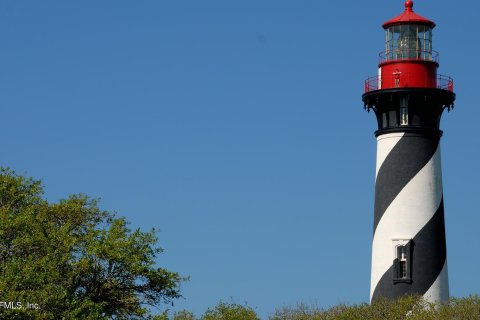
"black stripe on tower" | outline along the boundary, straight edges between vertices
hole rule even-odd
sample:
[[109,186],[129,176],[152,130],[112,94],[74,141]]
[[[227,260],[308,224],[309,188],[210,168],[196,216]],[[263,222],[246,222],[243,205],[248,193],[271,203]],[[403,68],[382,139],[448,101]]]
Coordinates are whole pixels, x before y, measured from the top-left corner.
[[411,181],[430,160],[434,156],[439,144],[439,138],[425,136],[425,138],[415,139],[407,137],[401,138],[388,155],[382,164],[378,172],[376,181],[375,192],[374,221],[374,234],[380,220],[385,212],[392,202],[406,185]]
[[444,207],[442,198],[439,208],[431,219],[412,240],[412,279],[415,279],[411,284],[405,283],[399,283],[395,284],[392,280],[394,269],[394,265],[392,261],[392,266],[382,277],[375,288],[374,292],[372,296],[372,301],[381,297],[394,299],[404,295],[412,294],[424,295],[434,283],[439,276],[443,269],[446,261],[446,245],[444,219]]

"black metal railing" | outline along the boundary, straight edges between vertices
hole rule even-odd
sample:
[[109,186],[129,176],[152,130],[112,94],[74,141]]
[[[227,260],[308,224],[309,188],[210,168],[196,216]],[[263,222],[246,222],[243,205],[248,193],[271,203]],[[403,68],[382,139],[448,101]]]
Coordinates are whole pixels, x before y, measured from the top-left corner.
[[405,60],[413,60],[430,61],[438,63],[439,61],[439,53],[435,51],[431,50],[413,49],[393,48],[390,50],[379,53],[380,63],[392,61]]
[[368,78],[365,82],[365,93],[377,90],[385,89],[404,88],[410,87],[413,88],[435,88],[439,89],[446,90],[453,92],[454,88],[454,82],[452,77],[442,75],[438,75],[435,77],[428,77],[422,78],[415,74],[410,75],[408,74],[403,74],[400,76],[393,75],[383,76],[376,76]]

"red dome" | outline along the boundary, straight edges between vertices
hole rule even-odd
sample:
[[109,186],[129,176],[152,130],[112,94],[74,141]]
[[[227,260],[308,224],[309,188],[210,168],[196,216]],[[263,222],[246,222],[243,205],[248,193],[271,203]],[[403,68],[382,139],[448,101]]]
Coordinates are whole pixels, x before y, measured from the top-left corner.
[[434,22],[423,17],[413,12],[413,1],[407,0],[405,3],[405,11],[400,15],[388,21],[383,24],[383,28],[386,29],[391,26],[395,25],[406,24],[418,24],[427,25],[432,28],[436,27]]

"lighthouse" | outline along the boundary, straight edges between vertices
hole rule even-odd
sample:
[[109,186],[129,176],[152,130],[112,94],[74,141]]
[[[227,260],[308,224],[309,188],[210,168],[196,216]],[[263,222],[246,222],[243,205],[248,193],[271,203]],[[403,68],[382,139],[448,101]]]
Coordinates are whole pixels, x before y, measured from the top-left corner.
[[422,295],[427,301],[440,302],[448,300],[449,294],[441,162],[440,140],[443,133],[440,129],[440,122],[445,110],[451,111],[454,103],[453,79],[436,73],[439,67],[439,53],[433,50],[432,31],[436,24],[413,11],[413,1],[407,0],[402,14],[384,23],[385,35],[385,50],[380,55],[377,75],[366,80],[362,98],[367,111],[374,111],[379,129],[375,132],[377,147],[374,216],[370,300],[373,301],[381,297],[394,299],[406,295]]

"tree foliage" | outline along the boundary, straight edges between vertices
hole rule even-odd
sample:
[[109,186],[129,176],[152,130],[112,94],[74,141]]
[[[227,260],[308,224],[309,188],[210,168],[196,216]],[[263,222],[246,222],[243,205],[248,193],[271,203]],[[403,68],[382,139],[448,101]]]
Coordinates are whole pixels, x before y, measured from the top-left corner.
[[213,308],[209,308],[201,318],[200,320],[260,320],[257,316],[256,312],[252,308],[234,303],[229,303],[221,302]]
[[[371,304],[365,303],[353,305],[340,304],[327,309],[312,305],[301,303],[293,307],[287,307],[279,308],[267,318],[271,320],[476,320],[480,319],[480,299],[476,294],[466,298],[452,298],[446,303],[431,304],[418,296],[407,296],[397,300],[391,300],[385,299],[376,301]],[[221,302],[214,307],[207,310],[199,319],[191,312],[185,310],[175,313],[172,318],[165,314],[161,320],[260,320],[252,308],[232,303]]]
[[440,304],[435,304],[425,301],[422,297],[414,296],[407,296],[397,300],[389,300],[385,299],[376,301],[370,305],[366,303],[358,305],[349,306],[345,305],[339,305],[325,310],[317,307],[300,304],[295,307],[285,307],[276,310],[269,320],[469,320],[480,319],[480,299],[477,295],[462,299],[452,298],[448,303]]
[[173,320],[196,320],[195,315],[192,313],[186,310],[182,310],[182,311],[174,313]]
[[85,195],[73,195],[56,203],[49,203],[43,196],[43,188],[40,182],[17,174],[9,169],[0,168],[0,275],[0,319],[152,319],[149,307],[171,302],[180,297],[179,284],[184,279],[176,273],[156,266],[156,258],[163,250],[157,246],[158,240],[154,229],[147,232],[129,229],[127,221],[110,212],[100,210],[97,201]]

